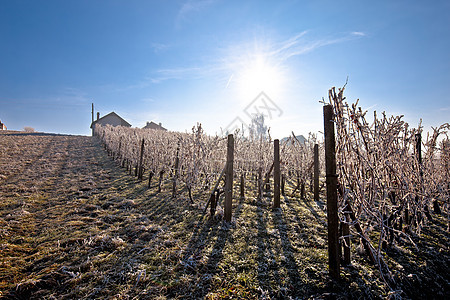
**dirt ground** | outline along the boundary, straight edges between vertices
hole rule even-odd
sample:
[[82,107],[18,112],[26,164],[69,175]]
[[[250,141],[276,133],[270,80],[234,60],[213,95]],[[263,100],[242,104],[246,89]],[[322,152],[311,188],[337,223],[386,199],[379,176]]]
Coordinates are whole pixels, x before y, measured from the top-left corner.
[[[449,238],[446,216],[433,215],[434,221],[418,236],[412,237],[418,248],[402,239],[383,254],[395,280],[395,286],[388,287],[383,281],[377,268],[370,265],[364,254],[357,250],[360,242],[354,237],[352,247],[352,265],[342,268],[340,281],[328,278],[326,240],[326,215],[323,202],[314,202],[310,193],[304,201],[296,195],[291,196],[292,189],[288,187],[280,209],[272,211],[270,193],[261,201],[255,200],[254,180],[247,178],[246,199],[234,199],[232,225],[227,225],[221,221],[221,212],[212,220],[202,213],[208,196],[206,191],[197,191],[194,195],[195,204],[191,205],[181,185],[178,198],[171,199],[171,180],[165,180],[162,191],[158,194],[156,178],[151,188],[147,188],[146,173],[142,182],[137,180],[108,156],[99,142],[91,137],[15,132],[1,132],[0,140],[0,298],[5,299],[286,299],[365,299],[397,297],[417,299],[450,299],[449,276]],[[234,195],[239,195],[237,183]]]

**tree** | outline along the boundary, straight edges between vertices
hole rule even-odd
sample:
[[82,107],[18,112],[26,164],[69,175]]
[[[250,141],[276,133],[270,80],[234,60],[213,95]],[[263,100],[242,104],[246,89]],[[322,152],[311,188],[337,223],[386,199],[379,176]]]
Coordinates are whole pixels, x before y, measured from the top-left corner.
[[268,129],[266,125],[265,124],[265,119],[264,114],[254,114],[252,118],[251,122],[249,125],[249,134],[251,139],[258,139],[262,138],[264,139],[268,137]]

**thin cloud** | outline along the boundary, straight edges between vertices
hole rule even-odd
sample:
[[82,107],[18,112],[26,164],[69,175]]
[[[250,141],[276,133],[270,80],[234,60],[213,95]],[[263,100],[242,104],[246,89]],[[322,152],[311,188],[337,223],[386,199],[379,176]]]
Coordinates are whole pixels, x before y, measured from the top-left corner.
[[206,68],[194,67],[190,67],[186,68],[171,68],[156,70],[155,75],[147,78],[151,82],[156,84],[168,80],[173,79],[194,78],[198,78],[203,76],[201,74],[205,73]]
[[157,52],[157,54],[166,50],[169,48],[170,48],[170,46],[166,44],[158,43],[152,43],[151,47],[156,54]]
[[217,1],[215,0],[189,0],[183,4],[180,9],[177,16],[175,21],[176,27],[181,27],[182,23],[189,19],[190,15],[197,13],[203,10]]
[[144,98],[140,99],[141,102],[146,103],[151,103],[155,102],[155,99],[153,98]]
[[270,41],[265,43],[262,41],[256,44],[249,43],[236,46],[233,45],[232,49],[227,49],[227,51],[232,53],[234,57],[239,57],[243,55],[249,55],[248,53],[254,52],[259,55],[263,55],[268,58],[271,58],[277,61],[283,62],[293,57],[303,55],[314,51],[322,47],[347,42],[362,37],[362,34],[357,35],[349,33],[338,36],[334,36],[326,38],[310,38],[310,30],[306,30],[289,37],[284,40],[276,42]]
[[274,55],[278,54],[286,50],[290,49],[298,44],[300,39],[307,34],[308,31],[304,31],[300,33],[299,33],[283,42],[281,42],[275,51],[274,51],[270,54]]
[[228,80],[226,85],[225,89],[227,89],[233,78],[234,74],[231,74],[231,75]]
[[149,84],[148,80],[144,80],[139,82],[124,86],[116,87],[112,87],[109,85],[103,86],[104,89],[114,89],[114,91],[119,92],[123,92],[131,90],[140,89],[141,89],[145,88],[149,86]]
[[338,37],[334,37],[321,39],[311,40],[307,40],[307,35],[308,31],[303,31],[303,32],[292,37],[274,46],[275,50],[271,53],[274,55],[279,56],[282,60],[286,60],[292,57],[302,55],[313,51],[319,48],[330,45],[346,42],[351,40],[357,37],[361,37],[366,35],[361,32],[353,32],[349,35],[345,35]]
[[[279,42],[267,42],[263,45],[257,44],[244,44],[232,45],[230,49],[226,49],[224,56],[218,55],[220,59],[208,62],[200,66],[190,67],[176,67],[156,70],[141,83],[134,87],[139,87],[150,84],[158,84],[168,80],[195,79],[204,78],[208,76],[218,75],[224,78],[226,85],[225,90],[233,80],[234,72],[242,63],[242,57],[251,56],[256,54],[264,56],[280,64],[284,64],[291,58],[309,53],[326,46],[347,42],[362,37],[361,34],[348,33],[340,36],[328,38],[314,39],[308,38],[309,31],[303,31]],[[197,4],[200,2],[188,2],[184,11],[199,9],[206,4]],[[212,1],[201,1],[201,3],[206,2]],[[224,75],[232,73],[233,75]]]
[[363,32],[355,31],[351,33],[351,34],[355,36],[359,36],[363,37],[367,35]]

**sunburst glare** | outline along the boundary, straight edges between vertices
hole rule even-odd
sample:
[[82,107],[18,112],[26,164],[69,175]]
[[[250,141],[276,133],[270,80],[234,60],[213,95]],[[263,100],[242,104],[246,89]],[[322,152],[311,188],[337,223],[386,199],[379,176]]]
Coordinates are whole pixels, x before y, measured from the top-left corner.
[[259,52],[255,52],[251,53],[247,53],[233,66],[232,75],[231,75],[227,85],[234,90],[239,101],[250,101],[261,92],[264,92],[271,97],[281,98],[283,91],[286,87],[287,82],[286,69],[282,66],[281,61],[277,61],[276,57],[275,57],[269,53]]

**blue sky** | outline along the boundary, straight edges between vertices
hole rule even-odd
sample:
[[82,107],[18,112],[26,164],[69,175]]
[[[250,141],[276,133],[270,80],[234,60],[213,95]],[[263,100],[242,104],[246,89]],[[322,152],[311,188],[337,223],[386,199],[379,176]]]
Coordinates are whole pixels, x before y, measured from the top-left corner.
[[[200,121],[208,133],[213,134],[230,127],[233,121],[250,123],[247,107],[274,114],[266,118],[274,138],[286,137],[292,131],[299,134],[321,131],[323,125],[321,100],[332,86],[341,87],[349,76],[346,94],[348,100],[359,100],[364,108],[395,114],[403,114],[412,127],[417,125],[421,117],[426,129],[450,121],[450,98],[448,90],[450,83],[450,1],[227,1],[223,0],[181,1],[5,1],[0,1],[0,119],[12,130],[21,130],[28,125],[38,131],[90,135],[91,102],[102,115],[115,111],[135,127],[143,127],[147,121],[161,122],[170,130],[186,131]],[[256,98],[262,90],[267,95],[266,104],[277,110],[265,111]]]

